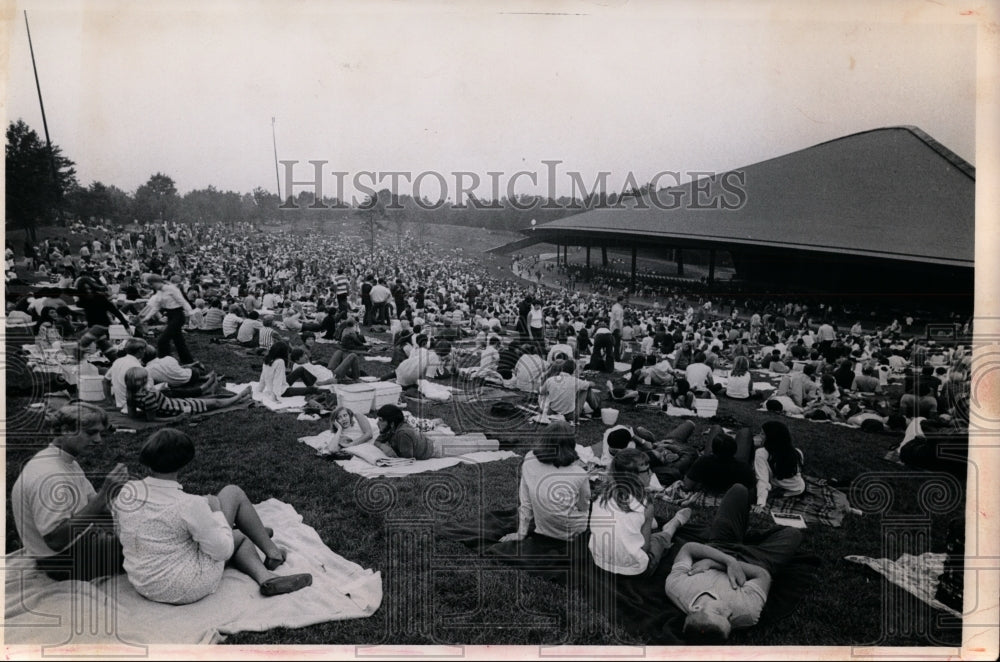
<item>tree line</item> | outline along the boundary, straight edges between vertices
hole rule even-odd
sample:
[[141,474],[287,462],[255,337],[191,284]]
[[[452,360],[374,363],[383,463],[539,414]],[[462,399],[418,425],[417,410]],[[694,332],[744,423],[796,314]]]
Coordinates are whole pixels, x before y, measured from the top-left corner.
[[276,194],[259,187],[248,193],[220,190],[210,186],[180,195],[170,175],[156,172],[132,193],[96,180],[85,187],[78,182],[74,163],[54,144],[50,150],[37,133],[22,120],[9,123],[6,134],[6,198],[7,222],[27,232],[29,239],[35,242],[35,228],[40,225],[58,224],[73,220],[98,220],[122,225],[136,221],[140,223],[166,221],[218,223],[250,222],[324,222],[344,219],[345,215],[395,223],[438,223],[510,231],[526,230],[534,221],[539,224],[598,207],[613,206],[649,191],[649,184],[618,194],[595,193],[583,200],[567,197],[555,199],[537,196],[521,195],[493,200],[481,200],[471,196],[463,205],[439,204],[384,189],[353,206],[332,198],[316,201],[311,193],[304,190],[282,202]]

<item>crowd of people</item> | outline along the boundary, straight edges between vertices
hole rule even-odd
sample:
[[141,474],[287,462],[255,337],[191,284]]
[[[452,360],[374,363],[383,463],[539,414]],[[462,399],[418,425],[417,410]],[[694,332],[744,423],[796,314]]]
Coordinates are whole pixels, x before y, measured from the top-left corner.
[[[78,357],[96,353],[103,357],[107,394],[127,415],[154,421],[245,403],[252,392],[224,393],[216,374],[191,353],[187,334],[198,333],[258,351],[264,362],[256,389],[273,400],[296,395],[323,397],[317,387],[359,380],[372,335],[387,334],[396,383],[411,388],[424,378],[448,376],[484,381],[535,396],[541,416],[555,415],[540,446],[525,456],[521,469],[518,526],[504,541],[538,535],[564,540],[589,533],[592,558],[602,571],[638,577],[652,572],[692,513],[682,508],[661,526],[654,518],[648,488],[675,483],[724,495],[708,544],[687,543],[677,555],[666,585],[667,594],[688,616],[688,634],[725,640],[731,629],[755,624],[766,599],[772,577],[799,547],[800,532],[787,528],[752,546],[743,543],[750,511],[765,512],[772,494],[801,494],[805,457],[779,419],[730,435],[714,425],[692,441],[696,426],[688,421],[661,438],[647,430],[618,424],[607,431],[597,462],[607,470],[594,489],[575,449],[574,424],[612,402],[627,401],[690,409],[698,399],[760,400],[768,410],[813,419],[836,420],[871,430],[916,428],[909,443],[931,428],[960,433],[968,418],[971,355],[965,348],[914,334],[913,319],[874,329],[866,317],[845,322],[845,310],[790,301],[715,300],[672,288],[652,307],[572,288],[548,288],[502,276],[456,250],[425,244],[409,233],[400,246],[371,248],[352,234],[260,233],[247,223],[221,227],[194,223],[154,225],[131,230],[85,227],[85,240],[74,253],[65,241],[48,241],[30,250],[31,269],[48,284],[7,304],[8,321],[29,324],[42,349],[75,342]],[[284,560],[238,486],[203,498],[183,493],[176,476],[195,458],[194,441],[174,428],[158,431],[143,445],[139,460],[151,473],[142,482],[146,501],[138,508],[116,509],[114,496],[129,480],[124,467],[117,467],[96,491],[75,462],[107,427],[106,415],[98,408],[78,402],[53,413],[54,442],[27,463],[11,494],[21,542],[55,576],[85,579],[121,567],[142,595],[171,604],[196,601],[216,588],[227,563],[254,577],[265,596],[297,591],[309,585],[311,576],[274,574]],[[433,444],[392,404],[378,409],[377,428],[327,398],[336,440],[329,452],[370,442],[391,457],[431,458]],[[55,472],[70,477],[80,498],[55,511],[42,504],[45,478]],[[337,343],[326,366],[312,363],[310,352],[318,341]],[[775,390],[758,390],[751,370],[780,379]],[[121,324],[130,338],[112,343],[110,329]],[[556,494],[544,487],[557,478],[565,489]],[[85,523],[87,536],[71,536]]]

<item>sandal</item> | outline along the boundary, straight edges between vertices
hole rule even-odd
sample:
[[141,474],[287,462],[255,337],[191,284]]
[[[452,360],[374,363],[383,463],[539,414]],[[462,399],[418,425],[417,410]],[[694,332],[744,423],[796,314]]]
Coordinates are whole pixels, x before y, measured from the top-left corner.
[[270,597],[294,592],[309,586],[312,584],[313,578],[311,574],[305,573],[275,577],[264,582],[260,586],[260,593],[266,597]]
[[287,557],[287,550],[279,548],[281,554],[280,557],[265,556],[264,565],[267,570],[272,571],[284,563]]

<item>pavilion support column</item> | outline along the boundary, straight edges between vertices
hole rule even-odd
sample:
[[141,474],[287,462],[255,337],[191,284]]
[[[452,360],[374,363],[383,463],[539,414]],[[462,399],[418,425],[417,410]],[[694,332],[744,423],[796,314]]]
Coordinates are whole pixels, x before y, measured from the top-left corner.
[[602,256],[602,267],[606,268],[608,265],[607,249],[606,246],[602,246],[601,250]]
[[591,246],[588,244],[586,247],[586,265],[587,269],[589,269],[591,265]]
[[630,289],[633,293],[636,288],[636,279],[637,257],[637,248],[633,245],[631,249],[631,279]]
[[710,286],[714,285],[715,276],[716,254],[716,250],[714,249],[710,249],[709,260],[709,264],[708,285]]
[[567,243],[564,247],[564,259],[563,261],[564,265],[568,266],[568,245]]
[[675,250],[677,269],[677,275],[682,276],[684,275],[684,268],[683,253],[682,249],[679,248]]

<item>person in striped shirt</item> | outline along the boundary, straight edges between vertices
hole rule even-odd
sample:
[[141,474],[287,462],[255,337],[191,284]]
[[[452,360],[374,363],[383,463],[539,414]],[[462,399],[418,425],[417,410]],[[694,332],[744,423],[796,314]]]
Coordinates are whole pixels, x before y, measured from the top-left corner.
[[252,399],[252,390],[249,386],[237,395],[226,397],[217,396],[203,397],[170,398],[157,391],[147,388],[148,373],[145,368],[133,367],[128,370],[125,375],[128,415],[132,418],[150,421],[167,420],[182,414],[199,414],[233,405],[247,402]]
[[334,284],[335,292],[338,303],[338,308],[342,311],[346,309],[348,305],[349,285],[349,281],[344,272],[344,268],[340,266],[334,279]]
[[268,316],[262,319],[262,326],[259,330],[258,335],[258,346],[262,349],[266,351],[278,340],[284,339],[276,333],[273,327],[274,321],[274,317]]

